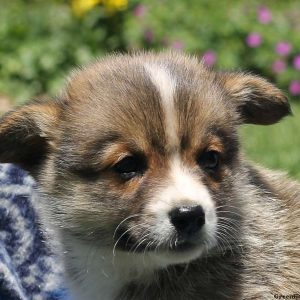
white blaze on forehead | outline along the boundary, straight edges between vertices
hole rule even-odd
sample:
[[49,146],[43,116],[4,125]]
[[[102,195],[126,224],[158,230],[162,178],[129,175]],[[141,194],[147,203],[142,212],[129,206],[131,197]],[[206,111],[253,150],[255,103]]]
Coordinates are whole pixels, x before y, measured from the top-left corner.
[[197,178],[195,178],[189,169],[183,166],[181,161],[179,157],[176,157],[172,160],[169,175],[169,180],[166,186],[162,191],[159,197],[162,201],[162,205],[167,205],[169,210],[176,207],[181,206],[187,206],[200,205],[203,207],[204,211],[212,209],[214,205],[209,192],[206,186],[201,183]]
[[167,139],[169,145],[178,145],[179,139],[177,134],[178,124],[177,116],[174,104],[174,94],[176,86],[176,82],[174,78],[172,78],[170,72],[167,68],[162,65],[146,63],[148,64],[143,65],[150,76],[152,82],[159,92],[165,116],[165,128]]

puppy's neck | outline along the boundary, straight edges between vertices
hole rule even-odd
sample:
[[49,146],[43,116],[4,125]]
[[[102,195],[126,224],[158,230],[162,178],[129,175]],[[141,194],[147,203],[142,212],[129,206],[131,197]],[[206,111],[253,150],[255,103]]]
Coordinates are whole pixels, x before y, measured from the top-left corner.
[[67,280],[74,300],[85,299],[92,299],[93,295],[98,295],[97,299],[106,300],[110,300],[115,299],[122,289],[128,284],[133,281],[145,284],[152,281],[155,272],[159,267],[149,253],[132,253],[117,251],[113,252],[112,249],[98,247],[79,240],[75,238],[68,236],[63,242],[65,249],[65,264],[67,276]]

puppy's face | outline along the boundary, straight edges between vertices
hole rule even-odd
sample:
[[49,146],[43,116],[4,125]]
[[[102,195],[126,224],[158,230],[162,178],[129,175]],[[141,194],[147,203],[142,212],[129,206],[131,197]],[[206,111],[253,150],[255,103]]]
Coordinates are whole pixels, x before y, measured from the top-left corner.
[[54,221],[63,231],[94,245],[111,249],[115,253],[119,251],[148,253],[163,265],[190,261],[213,247],[218,246],[219,240],[232,236],[230,230],[237,221],[239,198],[237,191],[241,167],[237,137],[237,125],[243,122],[262,124],[274,123],[289,113],[289,107],[286,99],[280,91],[264,80],[250,75],[218,73],[208,70],[195,59],[174,54],[142,55],[110,57],[74,74],[61,98],[55,102],[32,103],[4,117],[0,126],[0,158],[5,162],[16,162],[31,172],[41,185],[42,193],[47,195],[47,201]]

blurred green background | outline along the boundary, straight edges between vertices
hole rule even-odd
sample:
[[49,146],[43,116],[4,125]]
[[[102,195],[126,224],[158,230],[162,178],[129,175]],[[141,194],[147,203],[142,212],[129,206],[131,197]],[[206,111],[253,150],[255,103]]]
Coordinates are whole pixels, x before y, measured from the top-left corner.
[[291,100],[295,117],[289,117],[279,124],[267,127],[259,126],[245,126],[241,131],[243,146],[250,158],[266,166],[288,171],[291,176],[300,179],[300,16],[300,1],[258,1],[168,0],[139,1],[135,0],[9,0],[0,0],[0,112],[5,112],[15,105],[23,103],[29,99],[55,95],[61,89],[67,75],[74,67],[91,61],[96,57],[114,51],[128,51],[142,49],[152,49],[156,50],[169,48],[194,54],[203,59],[205,63],[213,68],[231,70],[246,70],[266,77],[284,90]]

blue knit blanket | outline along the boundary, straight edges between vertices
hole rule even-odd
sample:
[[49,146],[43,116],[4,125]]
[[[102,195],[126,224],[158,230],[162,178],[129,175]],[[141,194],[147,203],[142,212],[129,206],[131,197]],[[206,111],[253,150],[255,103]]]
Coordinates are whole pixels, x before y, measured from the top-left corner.
[[38,210],[32,196],[35,182],[22,170],[10,164],[0,164],[0,300],[49,300],[68,299],[66,290],[63,286],[62,267],[57,256],[51,251],[49,242],[39,226],[39,215]]

